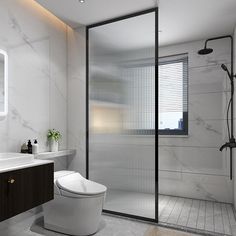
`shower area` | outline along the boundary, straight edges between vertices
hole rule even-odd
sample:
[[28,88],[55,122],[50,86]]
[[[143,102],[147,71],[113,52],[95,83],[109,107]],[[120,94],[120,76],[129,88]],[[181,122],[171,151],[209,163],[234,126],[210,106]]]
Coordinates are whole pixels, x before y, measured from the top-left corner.
[[185,43],[172,44],[163,36],[158,26],[158,9],[149,10],[87,26],[87,178],[105,185],[108,188],[103,212],[153,222],[178,228],[184,228],[194,232],[206,232],[210,235],[235,235],[236,227],[233,204],[233,184],[230,178],[230,153],[229,149],[218,150],[221,146],[229,141],[226,121],[228,106],[231,95],[230,81],[226,72],[220,67],[223,63],[230,71],[231,67],[231,46],[227,38],[208,42],[214,50],[210,55],[201,55],[197,53],[204,45],[205,40],[197,40]]

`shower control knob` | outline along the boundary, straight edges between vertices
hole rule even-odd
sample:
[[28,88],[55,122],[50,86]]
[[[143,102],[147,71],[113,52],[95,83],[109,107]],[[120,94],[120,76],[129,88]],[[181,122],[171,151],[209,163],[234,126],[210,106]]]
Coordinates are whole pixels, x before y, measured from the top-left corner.
[[10,184],[14,184],[15,180],[13,179],[9,179],[8,182]]

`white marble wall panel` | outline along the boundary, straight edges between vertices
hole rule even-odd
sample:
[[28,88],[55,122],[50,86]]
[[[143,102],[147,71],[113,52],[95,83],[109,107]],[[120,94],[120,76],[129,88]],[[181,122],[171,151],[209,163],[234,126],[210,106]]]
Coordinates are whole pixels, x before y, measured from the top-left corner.
[[[26,139],[39,138],[40,150],[45,146],[45,136],[46,132],[45,127],[49,127],[50,110],[49,99],[50,80],[48,76],[46,77],[44,73],[48,68],[49,60],[49,43],[48,39],[43,41],[32,44],[36,50],[40,52],[40,54],[35,53],[32,49],[25,45],[20,46],[9,50],[9,119],[10,117],[8,132],[10,137],[18,137],[19,139],[15,151],[19,150],[21,143]],[[42,58],[38,55],[43,54]]]
[[162,146],[168,146],[199,147],[211,147],[218,148],[221,144],[227,140],[228,134],[227,136],[226,119],[224,123],[222,120],[205,120],[200,118],[202,117],[197,117],[196,120],[189,120],[189,132],[188,136],[184,137],[175,137],[177,136],[171,137],[165,136],[163,137],[159,136],[159,145]]
[[189,94],[189,120],[195,120],[199,118],[205,120],[225,119],[226,117],[227,106],[229,94],[225,92],[212,92],[214,93],[208,92],[210,93],[198,94]]
[[[22,143],[30,139],[38,138],[39,144],[39,151],[47,151],[48,147],[46,135],[49,128],[56,128],[62,132],[63,138],[60,144],[61,149],[67,148],[67,30],[67,26],[33,0],[0,0],[0,48],[8,51],[9,61],[9,113],[5,118],[0,117],[0,152],[19,152]],[[67,161],[65,158],[55,159],[55,170],[67,169]],[[10,221],[8,225],[9,231],[14,223]]]
[[214,148],[192,147],[183,147],[159,146],[159,168],[162,170],[170,171],[189,172],[199,174],[205,174],[220,175],[229,176],[229,169],[227,168],[228,164],[227,156],[225,152],[221,153],[218,148]]
[[[9,58],[9,112],[6,118],[0,118],[0,152],[5,152],[10,151],[19,152],[21,144],[29,139],[39,139],[40,151],[48,151],[48,146],[46,140],[46,136],[48,128],[55,128],[61,131],[63,136],[60,146],[61,150],[67,148],[67,30],[67,26],[33,0],[2,0],[0,3],[0,47],[8,52]],[[64,160],[63,163],[58,164],[58,168],[66,168],[67,164]]]
[[166,194],[219,201],[228,202],[233,202],[232,181],[229,180],[229,155],[228,151],[220,152],[219,148],[228,138],[226,122],[226,115],[227,105],[230,95],[230,90],[229,81],[226,74],[220,67],[223,62],[229,67],[230,57],[230,44],[228,40],[220,40],[211,43],[211,47],[214,49],[214,53],[204,56],[197,55],[197,51],[204,46],[204,41],[195,42],[160,48],[160,55],[162,56],[180,53],[188,53],[189,59],[189,135],[184,137],[177,137],[159,136],[159,144],[160,192]]
[[[161,194],[165,194],[169,195],[185,197],[191,198],[217,201],[224,202],[231,202],[232,200],[233,191],[232,187],[232,183],[227,176],[214,175],[210,174],[180,173],[182,172],[169,172],[160,170],[159,173],[160,180],[159,183],[159,190]],[[218,189],[220,185],[220,190]]]
[[189,75],[188,73],[189,79],[189,93],[192,94],[201,94],[213,92],[223,92],[230,91],[230,85],[229,80],[227,75],[222,69],[220,65],[212,65],[214,66],[200,67],[195,67],[189,68]]

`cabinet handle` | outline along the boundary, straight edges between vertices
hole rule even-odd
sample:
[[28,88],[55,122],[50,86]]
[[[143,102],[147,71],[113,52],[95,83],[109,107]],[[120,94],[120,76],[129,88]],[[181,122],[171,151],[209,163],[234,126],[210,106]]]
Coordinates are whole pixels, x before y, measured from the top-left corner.
[[10,184],[14,184],[15,180],[13,179],[9,179],[8,182]]

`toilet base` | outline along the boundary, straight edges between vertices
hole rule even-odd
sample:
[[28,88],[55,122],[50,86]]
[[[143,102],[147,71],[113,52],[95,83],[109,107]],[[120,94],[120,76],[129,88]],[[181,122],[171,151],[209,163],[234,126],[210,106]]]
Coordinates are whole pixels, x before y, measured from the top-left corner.
[[80,236],[87,236],[92,235],[96,233],[97,233],[98,229],[94,232],[91,234],[81,235],[75,234],[77,235],[68,232],[68,229],[67,229],[57,226],[44,223],[44,228],[47,230],[55,232],[62,233],[67,235]]
[[73,197],[66,197],[59,195],[54,195],[54,200],[51,201],[43,205],[44,217],[44,227],[47,229],[75,236],[82,236],[91,235],[97,232],[101,218],[102,209],[104,200],[104,194],[100,195],[94,196],[89,197],[81,196],[75,198]]

